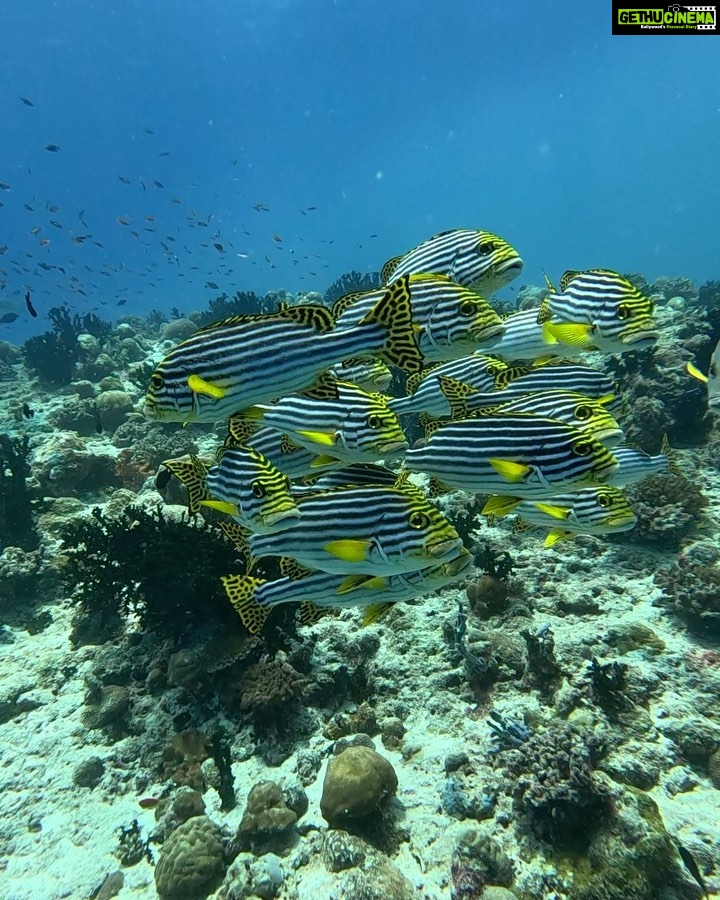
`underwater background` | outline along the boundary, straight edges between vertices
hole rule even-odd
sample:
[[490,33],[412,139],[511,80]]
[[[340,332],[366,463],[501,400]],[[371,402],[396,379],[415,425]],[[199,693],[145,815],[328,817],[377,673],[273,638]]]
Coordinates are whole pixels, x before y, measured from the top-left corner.
[[[720,439],[718,432],[720,72],[716,36],[612,36],[610,3],[278,0],[0,2],[4,40],[0,74],[0,898],[24,900],[68,897],[373,900],[686,900],[720,891]],[[491,451],[508,491],[443,479],[430,414],[470,423],[475,392],[505,389],[554,357],[582,364],[613,386],[590,399],[610,407],[640,474],[619,484],[633,517],[631,530],[577,528],[557,537],[558,490],[522,519],[502,438]],[[309,509],[318,469],[357,502],[328,507],[323,540],[295,552],[281,532],[245,540],[227,526],[243,520],[231,465],[258,421],[279,414],[277,456],[314,446],[307,470],[262,469],[288,504]],[[387,494],[432,517],[475,558],[407,585],[389,570],[357,571],[358,545],[335,540],[341,516],[369,513]],[[200,329],[227,316],[260,315],[220,356],[233,363],[257,343],[267,348],[267,368],[253,364],[238,421],[164,414],[157,379],[170,381],[178,347],[209,348]],[[465,327],[456,345],[418,307],[423,272],[449,275],[448,298],[478,292],[484,331],[472,349],[495,356],[498,380],[479,390],[462,371],[434,399],[451,412],[401,406],[435,362],[470,358]],[[462,281],[455,264],[412,268],[408,250],[453,229],[471,229],[519,262],[506,278]],[[343,483],[328,436],[339,407],[366,404],[403,432],[380,452],[346,457],[360,481]],[[260,604],[266,584],[311,584],[276,560],[330,547],[343,564],[340,587]],[[624,299],[607,343],[570,276],[605,269]],[[327,358],[376,360],[362,387],[329,388],[318,360],[335,337],[358,351]],[[274,391],[309,303],[316,311],[306,361],[293,389]],[[193,412],[222,399],[230,380],[200,377],[193,367]],[[625,321],[627,297],[645,309],[648,335],[634,345]],[[368,320],[338,298],[371,289]],[[575,373],[560,367],[557,389],[583,393]],[[527,328],[532,349],[521,351],[510,325]],[[393,552],[413,538],[408,529],[390,536]],[[300,414],[280,404],[303,390]],[[413,330],[424,368],[407,351]],[[263,540],[276,552],[251,563]]]

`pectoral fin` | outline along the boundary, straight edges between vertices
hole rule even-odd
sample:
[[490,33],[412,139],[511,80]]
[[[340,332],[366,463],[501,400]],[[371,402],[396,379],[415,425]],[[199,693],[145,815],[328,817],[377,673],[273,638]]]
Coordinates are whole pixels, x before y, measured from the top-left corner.
[[518,483],[524,479],[532,470],[530,466],[510,460],[506,460],[499,458],[489,458],[488,462],[502,478],[512,483]]
[[568,518],[570,511],[569,509],[541,502],[537,502],[533,505],[539,510],[555,518],[564,520]]
[[208,507],[231,516],[238,516],[238,507],[234,504],[224,501],[209,499],[211,500],[204,500],[200,501],[200,505]]
[[302,431],[297,431],[297,434],[305,439],[323,446],[333,447],[336,442],[336,436],[334,432]]
[[703,373],[692,363],[688,362],[686,365],[686,370],[688,374],[695,378],[703,383],[708,384],[708,377]]
[[545,343],[554,344],[559,342],[577,348],[587,349],[594,346],[592,338],[593,326],[585,323],[559,323],[545,322],[542,327],[542,338]]
[[395,605],[392,603],[376,603],[365,608],[363,620],[363,628],[378,621],[389,612],[389,610]]
[[481,515],[502,517],[509,514],[521,501],[519,498],[504,496],[494,496],[489,499],[481,511]]
[[363,540],[341,539],[327,543],[323,549],[329,554],[345,562],[352,563],[358,563],[366,560],[368,551],[371,545],[371,541]]
[[207,396],[213,399],[221,399],[226,396],[227,390],[217,385],[213,384],[203,379],[199,375],[193,374],[188,377],[187,383],[190,390],[195,393]]
[[572,532],[561,530],[563,529],[553,529],[548,534],[543,545],[547,548],[553,547],[557,543],[563,540],[570,539],[574,536]]

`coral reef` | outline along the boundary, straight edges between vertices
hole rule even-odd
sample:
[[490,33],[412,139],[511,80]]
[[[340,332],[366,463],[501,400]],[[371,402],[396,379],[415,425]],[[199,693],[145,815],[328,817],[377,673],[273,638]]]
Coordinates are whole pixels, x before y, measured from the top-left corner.
[[592,829],[612,813],[611,793],[594,771],[603,749],[602,741],[592,732],[583,733],[564,723],[557,723],[532,734],[518,745],[494,755],[506,778],[505,789],[514,797],[516,809],[526,817],[535,835],[560,847],[573,847],[579,849],[588,844],[592,835]]
[[155,870],[155,883],[159,897],[169,900],[200,900],[210,894],[219,886],[226,868],[225,850],[220,829],[207,816],[196,816],[180,825],[163,844]]
[[238,315],[252,315],[271,311],[272,305],[252,291],[238,291],[231,297],[224,293],[216,297],[209,302],[207,309],[200,313],[194,314],[192,318],[196,325],[202,327],[213,322]]
[[329,761],[323,785],[320,807],[323,816],[330,825],[342,826],[355,819],[361,819],[376,811],[384,800],[395,793],[398,784],[397,777],[390,762],[373,750],[364,746],[350,746]]
[[662,589],[663,595],[659,602],[667,607],[694,631],[715,638],[720,638],[720,558],[717,553],[708,554],[695,552],[679,557],[677,564],[660,569],[654,576],[655,583]]
[[708,505],[708,499],[698,485],[691,480],[671,474],[654,475],[627,489],[626,494],[638,519],[635,529],[623,537],[627,541],[649,543],[671,551],[679,549],[685,539],[694,534],[702,521],[704,511]]

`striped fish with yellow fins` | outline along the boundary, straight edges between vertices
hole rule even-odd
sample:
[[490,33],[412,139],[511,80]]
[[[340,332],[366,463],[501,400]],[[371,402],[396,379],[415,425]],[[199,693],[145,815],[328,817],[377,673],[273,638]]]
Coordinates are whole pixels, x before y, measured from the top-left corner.
[[385,284],[405,274],[436,273],[446,276],[453,281],[488,297],[519,275],[523,267],[523,261],[516,250],[505,239],[487,231],[468,229],[453,229],[434,235],[403,255],[394,257],[384,264],[381,271],[381,281]]
[[493,496],[484,506],[482,514],[491,517],[501,517],[511,514],[516,515],[524,526],[550,528],[545,541],[545,547],[554,546],[558,541],[570,538],[578,534],[601,535],[623,532],[632,529],[638,520],[625,496],[616,487],[606,486],[591,487],[541,500],[529,500],[506,496]]
[[296,565],[288,567],[286,558],[281,563],[282,577],[271,582],[246,575],[228,575],[221,578],[227,596],[250,634],[258,634],[275,606],[291,603],[300,603],[300,624],[310,624],[324,612],[337,609],[365,607],[364,625],[377,621],[398,602],[414,599],[451,583],[465,576],[474,559],[464,547],[453,560],[412,572],[388,576],[367,575],[348,580],[347,575],[305,570]]
[[[422,273],[409,275],[409,287],[413,322],[416,340],[425,362],[444,361],[464,356],[478,349],[489,350],[503,331],[502,319],[483,296],[467,287],[459,285],[444,275]],[[382,294],[384,287],[370,291],[348,294],[338,299],[333,308],[338,327],[353,327],[367,315]]]
[[608,447],[613,447],[625,437],[620,425],[608,410],[607,405],[612,399],[613,395],[595,399],[573,391],[553,390],[523,395],[499,404],[497,400],[506,392],[466,393],[454,399],[452,391],[457,387],[453,385],[448,388],[448,398],[452,408],[452,417],[456,419],[476,415],[527,413],[562,421],[595,438]]
[[597,440],[572,426],[554,419],[526,414],[499,414],[463,419],[443,424],[429,436],[424,446],[412,448],[406,453],[405,466],[411,472],[425,472],[445,486],[470,492],[506,494],[523,498],[547,498],[559,492],[605,483],[618,467],[613,454]]
[[148,418],[165,422],[214,422],[226,418],[241,409],[310,387],[319,373],[335,364],[358,355],[377,355],[409,372],[419,371],[423,360],[415,340],[408,277],[398,279],[380,292],[374,305],[351,327],[337,327],[330,310],[311,304],[281,309],[275,313],[233,317],[200,329],[170,351],[153,372],[145,398],[144,413]]
[[291,493],[289,479],[257,451],[246,447],[234,447],[223,450],[217,465],[210,467],[193,455],[188,459],[168,459],[161,464],[188,489],[189,512],[194,515],[204,506],[217,509],[233,517],[237,523],[259,533],[270,533],[283,530],[299,517],[298,507]]
[[628,280],[618,273],[608,269],[590,269],[583,271],[566,270],[560,281],[560,291],[551,290],[541,304],[537,319],[549,341],[556,341],[578,349],[595,349],[612,353],[622,353],[651,346],[657,342],[659,335],[653,316],[653,302]]
[[367,486],[343,488],[300,495],[295,499],[301,516],[275,539],[273,535],[249,534],[240,542],[240,549],[252,560],[272,556],[289,556],[308,568],[346,575],[396,575],[451,561],[463,552],[462,541],[457,531],[435,506],[415,487],[404,484],[400,487]]
[[236,419],[255,421],[277,429],[288,435],[291,440],[320,455],[315,465],[338,460],[349,463],[366,461],[371,462],[396,455],[409,447],[396,414],[388,406],[387,399],[380,394],[371,394],[351,383],[336,381],[330,376],[322,375],[318,386],[307,391],[282,397],[273,404],[259,404],[232,416],[229,427],[232,435]]

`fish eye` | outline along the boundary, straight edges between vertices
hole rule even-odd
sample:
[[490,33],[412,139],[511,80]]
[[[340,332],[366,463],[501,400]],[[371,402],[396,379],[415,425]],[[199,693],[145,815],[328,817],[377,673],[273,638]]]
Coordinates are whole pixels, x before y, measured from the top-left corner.
[[577,440],[573,445],[573,450],[577,456],[586,456],[592,453],[592,445],[590,441],[586,440]]
[[590,407],[584,404],[580,404],[575,410],[575,418],[581,421],[586,421],[592,417],[592,411]]
[[154,389],[159,390],[163,389],[164,384],[164,380],[162,376],[156,373],[151,376],[151,385]]
[[624,303],[619,305],[617,314],[620,319],[625,320],[631,318],[632,314],[632,308],[627,304]]
[[611,504],[611,499],[608,495],[602,494],[598,496],[598,505],[603,508],[608,508]]
[[491,240],[481,242],[478,246],[478,252],[484,255],[493,252],[496,248],[495,242]]
[[494,377],[498,375],[505,370],[504,368],[498,365],[492,365],[487,367],[487,373],[490,377]]
[[254,496],[259,499],[265,497],[267,493],[265,486],[259,481],[254,481],[251,486],[251,491]]
[[371,415],[368,419],[368,424],[370,428],[375,429],[379,429],[383,427],[384,423],[382,418],[378,415]]
[[409,522],[410,527],[417,530],[421,530],[427,528],[430,523],[429,517],[425,513],[417,512],[411,515]]
[[477,310],[477,304],[473,301],[468,299],[461,302],[459,309],[461,315],[466,316],[470,316],[474,314]]

